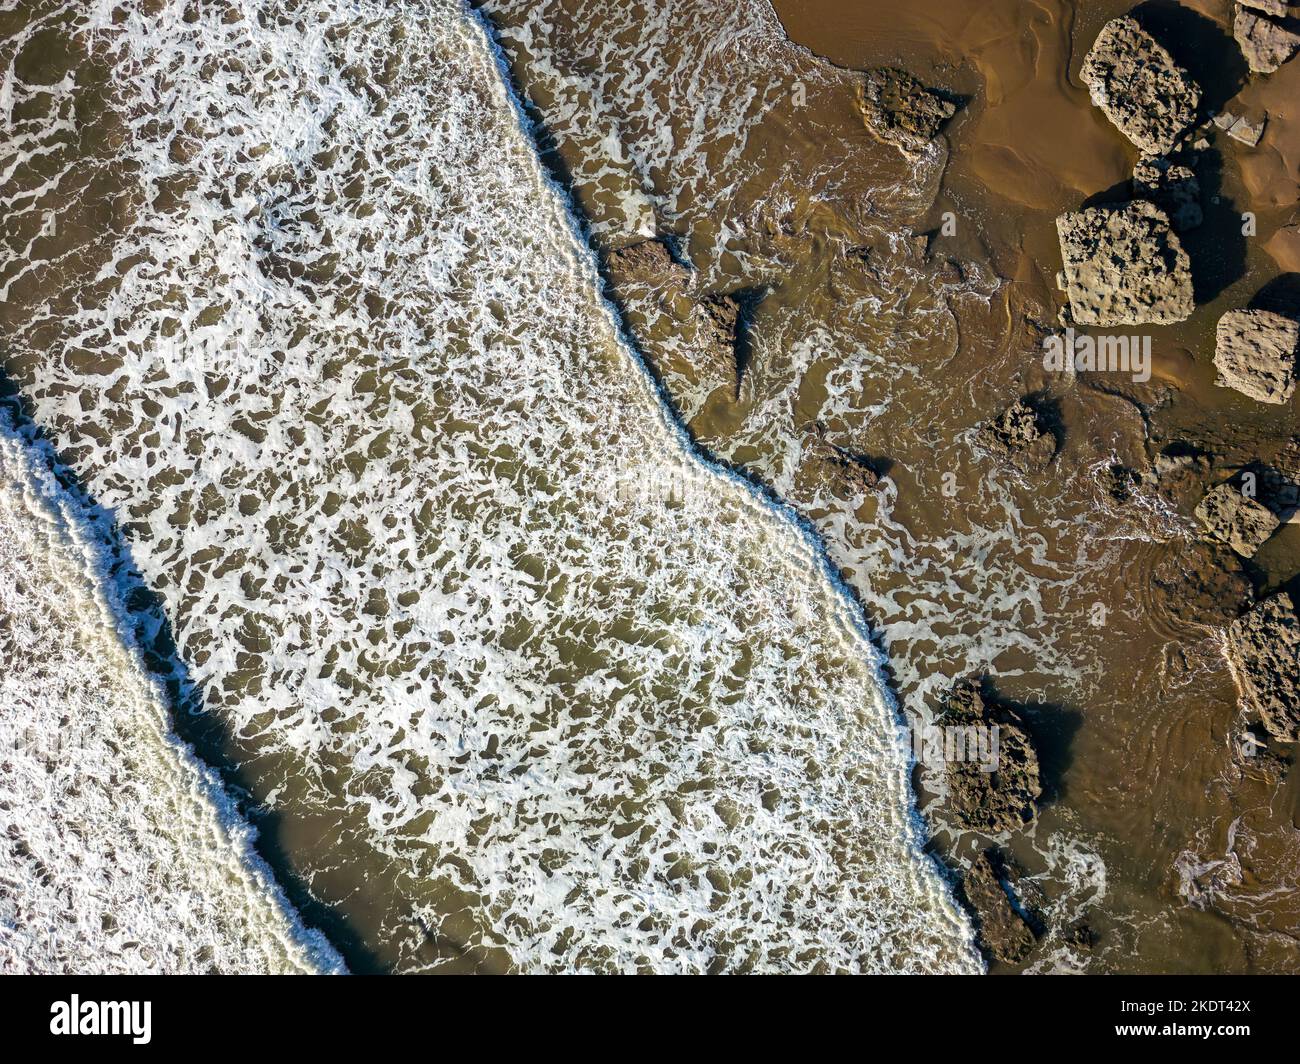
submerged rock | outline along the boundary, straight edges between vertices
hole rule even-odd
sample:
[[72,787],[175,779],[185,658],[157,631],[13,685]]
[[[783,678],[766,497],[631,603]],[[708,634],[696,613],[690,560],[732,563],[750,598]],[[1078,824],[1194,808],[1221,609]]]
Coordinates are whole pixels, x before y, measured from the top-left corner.
[[1256,11],[1239,4],[1234,17],[1233,33],[1251,70],[1256,73],[1271,73],[1276,71],[1300,49],[1300,36]]
[[1057,443],[1055,436],[1044,424],[1039,412],[1025,399],[1019,399],[979,430],[977,441],[991,456],[1026,475],[1037,475],[1044,471],[1056,455]]
[[939,133],[942,127],[957,111],[956,104],[925,86],[908,72],[891,68],[881,68],[867,73],[859,91],[859,104],[866,126],[880,139],[895,146],[908,155],[919,155]]
[[736,338],[740,304],[731,296],[696,292],[693,270],[677,261],[663,240],[646,240],[611,252],[606,259],[606,269],[618,299],[638,323],[650,324],[657,314],[666,314],[674,323],[682,344],[668,347],[655,342],[654,336],[639,336],[643,352],[675,401],[691,381],[698,381],[708,388],[727,387],[731,399],[739,393],[739,365],[736,352]]
[[1300,323],[1275,312],[1264,310],[1236,310],[1224,314],[1217,325],[1215,363],[1218,370],[1218,385],[1229,387],[1261,402],[1280,405],[1289,402],[1295,392],[1298,354],[1300,350]]
[[1189,257],[1173,231],[1167,214],[1150,202],[1138,201],[1122,206],[1092,208],[1058,217],[1057,225],[1064,265],[1064,278],[1072,319],[1076,324],[1106,327],[1136,324],[1168,324],[1185,320],[1194,309],[1193,286]]
[[1162,158],[1144,158],[1134,170],[1133,185],[1135,197],[1153,202],[1168,215],[1175,231],[1180,232],[1193,229],[1203,224],[1204,216],[1200,200],[1200,183],[1194,170],[1184,165],[1171,165]]
[[1286,593],[1280,593],[1266,600],[1232,626],[1228,639],[1229,659],[1242,696],[1249,709],[1258,715],[1265,728],[1272,737],[1283,742],[1300,741],[1300,622],[1291,599]]
[[797,475],[797,489],[800,496],[812,502],[819,494],[828,493],[849,502],[877,490],[880,484],[880,476],[863,458],[829,441],[823,425],[815,422],[804,430],[802,442],[802,458]]
[[986,702],[978,679],[967,679],[956,684],[936,724],[941,728],[977,727],[997,729],[997,754],[992,766],[967,758],[950,759],[944,764],[947,793],[945,808],[962,827],[991,833],[1016,830],[1032,822],[1037,814],[1037,803],[1042,794],[1037,753],[1018,716],[1007,707]]
[[1153,468],[1156,492],[1179,513],[1186,514],[1204,497],[1206,483],[1212,474],[1213,464],[1210,456],[1200,452],[1184,443],[1176,443],[1157,454],[1153,461]]
[[982,852],[974,860],[962,883],[962,887],[968,904],[977,916],[979,943],[988,956],[1003,963],[1014,964],[1024,962],[1037,941],[1031,927],[1015,908],[988,852]]
[[1222,627],[1231,624],[1251,606],[1254,598],[1252,583],[1235,553],[1221,545],[1207,542],[1174,543],[1166,548],[1154,568],[1151,577],[1152,607],[1155,612],[1180,622],[1213,627]]
[[1212,538],[1226,544],[1243,557],[1251,558],[1279,527],[1281,522],[1266,506],[1242,493],[1238,488],[1230,484],[1222,484],[1208,493],[1196,510],[1196,515]]
[[1176,65],[1169,53],[1131,17],[1114,19],[1104,27],[1084,61],[1080,76],[1089,89],[1094,104],[1145,154],[1159,156],[1168,154],[1181,136],[1195,121],[1200,98],[1200,89],[1187,73]]

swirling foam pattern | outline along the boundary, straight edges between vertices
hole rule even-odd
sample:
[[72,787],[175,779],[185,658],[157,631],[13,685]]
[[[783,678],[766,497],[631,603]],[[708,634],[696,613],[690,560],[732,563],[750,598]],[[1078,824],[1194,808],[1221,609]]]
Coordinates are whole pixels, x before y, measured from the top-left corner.
[[[224,724],[257,797],[281,815],[281,847],[312,893],[341,912],[377,964],[404,971],[458,963],[523,970],[975,970],[970,929],[921,846],[911,804],[906,747],[859,617],[829,578],[820,552],[789,518],[691,455],[599,297],[594,268],[524,131],[487,36],[458,3],[316,1],[47,5],[6,43],[4,201],[15,224],[0,270],[11,328],[11,376],[97,502],[115,511],[146,582],[162,596],[199,708]],[[24,82],[40,34],[53,25],[106,75],[113,101],[100,139],[76,132],[87,107],[74,70]],[[102,193],[116,235],[83,240],[61,220]]]

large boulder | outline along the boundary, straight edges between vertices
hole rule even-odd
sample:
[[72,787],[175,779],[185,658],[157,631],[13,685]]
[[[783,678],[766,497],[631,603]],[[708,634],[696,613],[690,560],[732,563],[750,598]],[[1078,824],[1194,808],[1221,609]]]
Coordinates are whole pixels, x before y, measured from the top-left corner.
[[1227,545],[1242,557],[1251,558],[1279,527],[1281,522],[1266,506],[1242,493],[1240,489],[1230,484],[1222,484],[1210,491],[1196,509],[1196,515],[1212,538]]
[[1114,19],[1104,27],[1084,61],[1080,76],[1089,89],[1093,101],[1107,116],[1145,155],[1159,156],[1168,154],[1181,136],[1195,122],[1201,91],[1185,70],[1176,65],[1169,53],[1131,17]]
[[1280,405],[1290,401],[1296,389],[1297,357],[1300,352],[1300,322],[1268,310],[1236,310],[1224,314],[1217,325],[1215,362],[1220,386],[1233,388],[1260,402]]
[[1168,216],[1151,202],[1137,201],[1125,205],[1097,207],[1063,215],[1056,220],[1064,265],[1064,283],[1074,324],[1106,327],[1139,324],[1168,324],[1185,320],[1194,310],[1193,284],[1189,257],[1172,229]]
[[938,93],[929,89],[907,72],[891,68],[881,68],[867,73],[859,89],[859,103],[866,126],[881,140],[893,145],[911,157],[921,154],[957,110],[956,105]]
[[1244,701],[1249,709],[1257,714],[1270,735],[1282,742],[1300,741],[1300,622],[1291,599],[1286,593],[1280,593],[1268,599],[1238,620],[1230,630],[1228,644],[1230,662]]
[[973,727],[997,730],[997,755],[992,765],[968,758],[956,758],[945,761],[946,800],[945,808],[961,827],[995,834],[1024,827],[1035,819],[1042,791],[1037,753],[1019,718],[1010,708],[988,702],[982,695],[978,679],[967,679],[956,684],[937,723],[941,729]]
[[1234,36],[1239,44],[1251,70],[1257,73],[1272,73],[1290,59],[1300,47],[1300,36],[1285,27],[1242,5],[1238,5],[1234,20]]
[[995,418],[981,427],[976,438],[979,445],[998,461],[1011,467],[1026,475],[1037,475],[1044,471],[1056,455],[1057,443],[1055,436],[1045,424],[1039,412],[1024,399],[1019,399]]

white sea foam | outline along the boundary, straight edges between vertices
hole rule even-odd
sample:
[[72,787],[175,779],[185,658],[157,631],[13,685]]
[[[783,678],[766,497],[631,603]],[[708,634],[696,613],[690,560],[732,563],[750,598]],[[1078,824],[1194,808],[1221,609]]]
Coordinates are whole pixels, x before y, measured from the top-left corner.
[[162,693],[143,668],[122,620],[124,605],[109,570],[111,557],[82,504],[58,483],[41,448],[14,431],[7,413],[0,409],[0,747],[0,853],[0,972],[300,972],[341,969],[341,961],[324,939],[302,927],[252,846],[252,831],[238,817],[217,780],[171,732]]
[[[157,15],[98,1],[75,6],[78,38],[109,68],[126,130],[117,160],[136,184],[132,213],[77,311],[44,329],[58,293],[30,297],[12,340],[24,395],[99,502],[116,510],[146,582],[159,591],[205,710],[227,724],[262,798],[292,824],[325,825],[284,842],[307,885],[357,924],[374,956],[399,970],[437,966],[448,951],[525,970],[977,970],[971,930],[927,856],[911,808],[906,744],[880,681],[877,655],[810,538],[741,483],[704,467],[689,452],[599,298],[594,268],[555,189],[544,178],[483,29],[454,2],[163,4]],[[35,155],[69,149],[74,87],[54,89],[57,117],[36,130],[16,117],[0,168],[18,182]],[[58,230],[58,208],[10,193],[26,224]],[[12,114],[35,92],[10,76],[3,93]],[[9,289],[21,268],[0,262],[0,284]],[[74,161],[51,180],[75,183]]]

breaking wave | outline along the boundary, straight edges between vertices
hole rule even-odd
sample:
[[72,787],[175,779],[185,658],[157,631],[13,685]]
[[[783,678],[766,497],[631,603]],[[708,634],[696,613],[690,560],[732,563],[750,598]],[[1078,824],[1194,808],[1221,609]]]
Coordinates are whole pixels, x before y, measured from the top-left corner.
[[279,814],[278,846],[311,894],[342,915],[377,966],[398,970],[978,970],[970,927],[921,844],[902,729],[880,681],[878,655],[811,538],[747,486],[696,459],[620,334],[562,196],[544,175],[487,35],[459,3],[316,0],[120,6],[95,2],[43,4],[3,47],[8,132],[0,158],[4,202],[13,225],[0,257],[11,374],[41,425],[99,504],[113,511],[146,583],[161,596],[188,676],[177,688],[187,711],[220,722],[256,800]]

